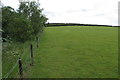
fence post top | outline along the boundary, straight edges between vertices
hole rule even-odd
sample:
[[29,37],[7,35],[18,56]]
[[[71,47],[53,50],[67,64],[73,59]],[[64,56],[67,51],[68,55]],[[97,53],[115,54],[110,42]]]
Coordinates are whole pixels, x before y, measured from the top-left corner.
[[19,59],[20,60],[21,60],[20,56]]

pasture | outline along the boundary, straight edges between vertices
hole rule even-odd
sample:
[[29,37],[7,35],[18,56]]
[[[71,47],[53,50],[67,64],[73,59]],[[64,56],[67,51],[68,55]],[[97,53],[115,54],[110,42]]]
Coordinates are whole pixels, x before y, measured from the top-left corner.
[[107,27],[87,26],[68,26],[64,27],[60,26],[62,27],[46,27],[44,30],[44,32],[40,40],[39,47],[40,48],[37,48],[34,54],[34,66],[28,68],[28,70],[24,72],[24,77],[29,78],[114,78],[118,77],[118,28],[111,27]]

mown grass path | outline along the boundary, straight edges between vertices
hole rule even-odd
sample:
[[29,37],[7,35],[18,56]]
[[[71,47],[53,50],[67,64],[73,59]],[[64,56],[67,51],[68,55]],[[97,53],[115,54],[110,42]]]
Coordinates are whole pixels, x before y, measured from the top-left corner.
[[76,27],[51,27],[45,28],[45,30],[43,34],[39,44],[40,46],[34,54],[34,59],[35,63],[34,66],[31,66],[26,73],[28,78],[114,78],[118,76],[118,32],[118,28],[106,27],[80,27],[74,26]]

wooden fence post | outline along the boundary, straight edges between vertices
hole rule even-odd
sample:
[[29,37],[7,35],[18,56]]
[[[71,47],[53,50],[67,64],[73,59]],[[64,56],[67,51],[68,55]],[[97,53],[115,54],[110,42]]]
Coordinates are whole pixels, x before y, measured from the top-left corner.
[[37,37],[36,36],[37,48],[39,47],[38,43],[39,45],[39,38]]
[[19,70],[20,80],[22,80],[23,76],[23,71],[21,58],[19,57],[18,63],[19,65]]
[[33,65],[33,45],[31,43],[30,48],[30,52],[31,50],[30,54],[31,52],[31,65]]

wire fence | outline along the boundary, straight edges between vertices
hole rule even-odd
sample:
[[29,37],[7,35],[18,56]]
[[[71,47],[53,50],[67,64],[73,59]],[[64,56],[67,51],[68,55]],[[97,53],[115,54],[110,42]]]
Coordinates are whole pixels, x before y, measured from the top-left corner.
[[[22,63],[24,65],[21,67],[22,68],[22,72],[25,70],[25,66],[27,68],[27,65],[30,63],[30,65],[35,63],[33,63],[33,56],[37,48],[38,48],[39,45],[39,37],[36,37],[36,39],[34,43],[31,43],[28,48],[27,51],[23,52],[23,54],[21,55],[21,57],[20,56],[18,56],[21,59],[21,63],[23,61],[24,63]],[[3,77],[5,79],[9,78],[9,76],[14,72],[18,75],[19,72],[19,75],[21,79],[21,74],[20,74],[21,72],[20,72],[20,67],[17,66],[20,66],[20,64],[19,64],[19,59],[16,61],[15,64],[12,66],[12,68],[8,71],[8,73]],[[17,71],[14,71],[16,67],[17,68]],[[30,60],[27,62],[27,60]],[[31,56],[30,58],[29,56]],[[32,49],[31,46],[32,46]],[[34,50],[34,53],[33,50]],[[28,55],[29,54],[29,55]],[[24,60],[23,59],[24,59]],[[18,71],[18,72],[17,72]]]

